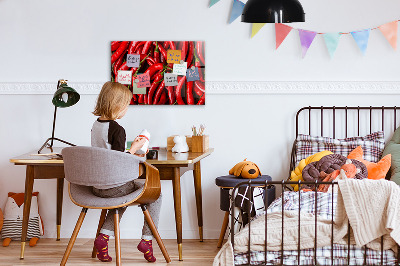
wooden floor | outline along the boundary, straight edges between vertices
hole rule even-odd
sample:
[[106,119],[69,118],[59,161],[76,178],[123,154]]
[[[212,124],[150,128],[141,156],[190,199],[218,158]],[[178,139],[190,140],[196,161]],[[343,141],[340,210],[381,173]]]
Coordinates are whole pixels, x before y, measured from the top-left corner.
[[[189,265],[212,265],[213,259],[219,250],[216,248],[217,244],[217,240],[204,240],[204,242],[199,242],[199,240],[183,240],[183,261],[178,261],[178,252],[176,240],[163,240],[172,261],[170,264],[166,263],[156,242],[154,241],[153,246],[157,260],[155,264],[150,264],[143,258],[143,254],[136,249],[136,247],[140,240],[127,240],[121,239],[122,255],[122,265],[145,265],[147,266],[156,264],[158,265]],[[20,242],[12,241],[9,247],[4,247],[0,246],[0,265],[59,265],[69,239],[63,239],[60,241],[55,241],[55,239],[40,239],[36,247],[32,247],[26,246],[25,257],[24,261],[19,259],[20,249]],[[91,253],[93,245],[93,240],[89,239],[77,239],[68,261],[67,265],[115,265],[114,259],[114,246],[113,239],[110,240],[109,254],[113,257],[113,263],[108,263],[100,262],[99,260],[91,258]]]

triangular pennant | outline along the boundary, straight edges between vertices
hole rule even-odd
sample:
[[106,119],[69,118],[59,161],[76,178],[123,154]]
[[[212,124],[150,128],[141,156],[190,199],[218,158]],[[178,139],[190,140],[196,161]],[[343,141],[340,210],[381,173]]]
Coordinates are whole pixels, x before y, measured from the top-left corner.
[[369,37],[370,33],[370,29],[365,29],[367,30],[357,31],[351,32],[352,35],[363,55],[364,55],[366,51],[368,44]]
[[338,33],[325,33],[323,35],[327,48],[331,58],[333,57],[335,51],[336,51],[339,41],[340,38],[342,34]]
[[252,31],[251,38],[253,38],[266,23],[252,23]]
[[210,0],[209,7],[213,6],[215,4],[221,0]]
[[234,0],[231,12],[231,17],[230,15],[229,23],[231,23],[235,20],[241,15],[245,4],[242,2],[238,0]]
[[310,31],[299,29],[300,43],[301,41],[302,51],[302,57],[304,58],[307,52],[315,37],[317,33],[317,32]]
[[386,38],[395,51],[397,47],[397,37],[398,25],[398,21],[392,21],[394,22],[387,23],[378,27],[383,34]]
[[276,49],[278,49],[278,48],[290,32],[292,29],[293,28],[284,24],[279,23],[275,23],[276,41]]

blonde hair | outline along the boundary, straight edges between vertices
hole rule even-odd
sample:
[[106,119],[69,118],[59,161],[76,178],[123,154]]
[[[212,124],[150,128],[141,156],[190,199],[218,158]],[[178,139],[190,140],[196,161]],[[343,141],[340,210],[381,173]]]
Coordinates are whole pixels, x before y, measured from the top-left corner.
[[117,119],[119,114],[125,106],[125,105],[129,103],[132,97],[132,92],[125,86],[117,82],[113,82],[109,81],[104,84],[98,96],[95,108],[93,114],[97,116],[102,116],[108,119],[113,120]]

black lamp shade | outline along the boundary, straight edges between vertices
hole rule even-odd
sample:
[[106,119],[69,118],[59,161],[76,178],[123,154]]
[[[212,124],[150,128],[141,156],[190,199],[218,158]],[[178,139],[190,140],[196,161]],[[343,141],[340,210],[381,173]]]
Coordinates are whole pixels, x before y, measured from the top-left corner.
[[253,23],[280,23],[301,22],[305,22],[305,16],[303,8],[301,4],[298,0],[249,0],[245,5],[242,14],[242,22]]
[[65,107],[69,107],[75,104],[79,101],[80,97],[80,96],[77,91],[70,87],[65,84],[61,84],[58,89],[54,94],[53,97],[52,102],[54,106],[63,108]]

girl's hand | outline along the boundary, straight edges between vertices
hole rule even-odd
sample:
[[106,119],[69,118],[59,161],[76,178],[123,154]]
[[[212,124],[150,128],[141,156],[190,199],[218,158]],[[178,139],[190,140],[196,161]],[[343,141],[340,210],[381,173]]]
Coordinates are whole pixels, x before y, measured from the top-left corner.
[[142,138],[136,137],[134,141],[133,141],[129,150],[129,151],[131,154],[135,154],[145,143],[147,140],[144,138]]
[[148,148],[145,154],[135,154],[137,153],[133,154],[139,157],[145,157],[149,151],[149,150]]

